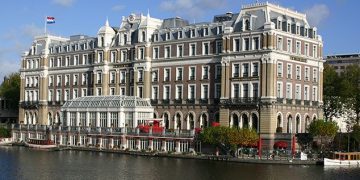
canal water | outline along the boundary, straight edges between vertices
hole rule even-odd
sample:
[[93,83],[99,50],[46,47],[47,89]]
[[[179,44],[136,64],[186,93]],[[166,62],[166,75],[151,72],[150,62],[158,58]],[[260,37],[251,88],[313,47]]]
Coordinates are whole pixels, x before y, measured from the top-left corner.
[[321,166],[270,165],[221,162],[189,159],[181,159],[158,157],[146,157],[118,154],[94,152],[72,151],[47,151],[30,149],[23,147],[0,147],[0,179],[10,180],[11,179],[62,179],[66,180],[75,179],[121,179],[168,180],[199,180],[224,179],[228,180],[233,179],[272,179],[276,180],[287,179],[293,180],[300,179],[306,180],[311,179],[360,179],[360,168],[325,168]]

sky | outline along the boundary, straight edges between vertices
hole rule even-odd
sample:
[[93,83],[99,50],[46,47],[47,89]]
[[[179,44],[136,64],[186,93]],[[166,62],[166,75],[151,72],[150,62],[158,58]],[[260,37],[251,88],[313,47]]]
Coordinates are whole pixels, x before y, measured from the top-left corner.
[[[20,59],[24,51],[28,50],[33,40],[34,36],[44,33],[45,16],[54,16],[56,23],[47,26],[48,32],[54,35],[65,37],[72,35],[82,34],[91,36],[95,36],[99,28],[104,25],[108,17],[111,26],[119,27],[122,16],[126,17],[132,13],[141,13],[146,14],[149,12],[151,17],[162,19],[179,16],[191,22],[207,22],[211,21],[214,15],[221,14],[228,12],[239,13],[242,5],[256,2],[256,0],[147,0],[36,0],[10,0],[1,2],[0,11],[0,82],[2,82],[4,76],[14,72],[18,72],[20,68]],[[360,29],[360,9],[360,0],[274,0],[269,2],[275,4],[307,14],[309,25],[318,27],[318,33],[322,36],[324,44],[324,55],[354,53],[360,53],[360,37],[359,33]]]

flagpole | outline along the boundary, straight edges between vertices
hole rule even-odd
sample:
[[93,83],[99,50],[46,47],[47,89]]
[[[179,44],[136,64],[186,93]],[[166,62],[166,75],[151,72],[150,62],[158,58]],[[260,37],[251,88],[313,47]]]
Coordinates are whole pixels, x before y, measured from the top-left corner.
[[44,28],[44,32],[46,36],[47,32],[47,17],[45,15],[45,19],[44,23],[45,21]]

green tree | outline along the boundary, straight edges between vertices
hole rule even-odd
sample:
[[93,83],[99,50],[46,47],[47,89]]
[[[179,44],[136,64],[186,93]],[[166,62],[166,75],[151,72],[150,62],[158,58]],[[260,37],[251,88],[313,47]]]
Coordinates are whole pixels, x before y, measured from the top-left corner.
[[340,95],[343,99],[343,103],[346,107],[347,108],[352,110],[356,115],[355,120],[357,124],[359,124],[360,116],[360,66],[356,65],[349,65],[351,66],[347,66],[345,71],[344,72],[340,77],[341,80],[340,85]]
[[10,130],[7,129],[3,127],[0,127],[0,138],[7,138],[11,137],[11,134]]
[[10,109],[17,109],[18,107],[19,102],[20,98],[20,77],[19,73],[12,73],[6,78],[4,78],[4,80],[0,87],[0,96],[7,100]]
[[324,67],[324,72],[323,77],[324,75],[323,92],[323,100],[324,104],[323,106],[324,116],[326,120],[332,120],[332,118],[342,114],[342,104],[340,94],[340,89],[341,89],[339,84],[340,78],[333,67],[329,65],[325,64]]
[[331,142],[334,138],[338,130],[338,126],[337,126],[336,122],[332,121],[316,120],[317,121],[312,121],[308,129],[310,134],[314,137],[320,139],[321,150],[322,150],[324,145],[326,145]]
[[360,125],[356,124],[352,127],[352,134],[351,132],[352,137],[358,144],[358,150],[360,150]]

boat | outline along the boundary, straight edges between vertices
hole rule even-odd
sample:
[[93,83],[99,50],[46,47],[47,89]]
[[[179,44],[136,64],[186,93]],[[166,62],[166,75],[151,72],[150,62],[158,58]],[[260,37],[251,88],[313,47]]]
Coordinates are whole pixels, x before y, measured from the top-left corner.
[[0,138],[0,146],[11,145],[13,142],[12,138]]
[[30,138],[25,142],[25,146],[33,148],[44,149],[49,149],[56,148],[57,146],[53,141],[46,139],[34,139]]
[[324,166],[360,166],[360,152],[335,152],[332,154],[332,158],[324,158]]

